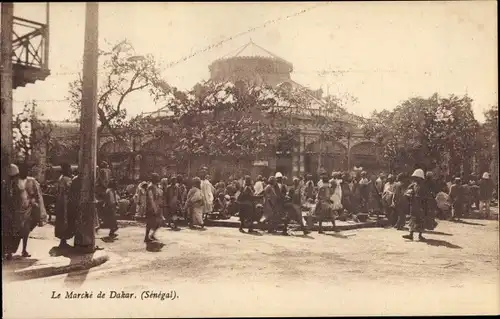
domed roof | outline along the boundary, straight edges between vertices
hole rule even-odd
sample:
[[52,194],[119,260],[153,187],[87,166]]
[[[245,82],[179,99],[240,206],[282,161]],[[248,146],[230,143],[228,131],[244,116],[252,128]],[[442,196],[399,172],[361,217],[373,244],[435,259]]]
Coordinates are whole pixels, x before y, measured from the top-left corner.
[[234,51],[218,59],[214,63],[219,61],[237,58],[261,58],[273,60],[281,62],[287,65],[291,68],[293,68],[293,64],[280,57],[269,51],[256,44],[251,40],[248,43]]

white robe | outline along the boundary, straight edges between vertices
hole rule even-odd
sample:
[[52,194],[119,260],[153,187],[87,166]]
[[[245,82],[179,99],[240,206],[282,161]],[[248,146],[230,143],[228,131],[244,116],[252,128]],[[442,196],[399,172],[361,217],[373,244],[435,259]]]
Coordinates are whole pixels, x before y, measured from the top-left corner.
[[334,183],[336,183],[336,186],[334,191],[331,197],[330,198],[332,202],[333,210],[338,210],[343,208],[341,201],[342,197],[342,192],[340,182],[340,180],[335,180]]
[[202,180],[201,183],[201,190],[203,198],[204,205],[204,209],[203,213],[206,214],[212,213],[213,209],[213,204],[215,188],[214,187],[208,180]]
[[254,186],[255,195],[257,195],[263,192],[264,188],[264,183],[261,181],[257,181]]

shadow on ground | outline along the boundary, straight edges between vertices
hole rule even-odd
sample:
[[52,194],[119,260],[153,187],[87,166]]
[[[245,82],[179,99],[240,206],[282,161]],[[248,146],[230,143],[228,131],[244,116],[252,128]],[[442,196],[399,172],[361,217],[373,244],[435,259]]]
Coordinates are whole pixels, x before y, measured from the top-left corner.
[[455,223],[464,224],[478,226],[487,226],[484,224],[478,223],[466,221],[462,219],[462,220],[451,221]]
[[433,239],[426,238],[426,240],[422,242],[427,244],[427,245],[440,247],[444,247],[452,249],[462,249],[462,247],[451,243],[447,241],[443,240]]
[[435,231],[425,231],[426,234],[440,235],[447,236],[453,236],[453,234],[443,232]]
[[150,242],[147,242],[146,245],[146,250],[150,252],[160,252],[165,245],[165,244],[160,242],[154,241]]

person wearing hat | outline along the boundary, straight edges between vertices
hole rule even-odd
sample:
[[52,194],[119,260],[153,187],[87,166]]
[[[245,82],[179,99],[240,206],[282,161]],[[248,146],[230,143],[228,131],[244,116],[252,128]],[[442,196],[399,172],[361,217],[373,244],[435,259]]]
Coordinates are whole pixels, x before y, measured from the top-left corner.
[[204,222],[203,215],[205,202],[201,189],[201,178],[195,177],[192,181],[192,186],[188,193],[184,208],[188,213],[190,220],[189,228],[196,229],[196,226],[200,226],[204,230]]
[[[162,215],[161,207],[163,201],[162,194],[159,183],[160,183],[160,177],[157,173],[153,173],[151,177],[151,183],[148,185],[146,193],[146,230],[144,242],[148,243],[149,242],[158,240],[155,235],[157,231],[161,226],[164,219]],[[153,231],[151,235],[150,234],[151,231]]]
[[449,193],[449,197],[451,202],[452,211],[452,215],[451,220],[457,220],[459,221],[462,216],[462,211],[464,207],[463,194],[463,189],[461,183],[461,178],[459,177],[455,177],[450,187]]
[[482,176],[481,180],[479,182],[479,199],[480,213],[486,218],[490,218],[490,204],[493,197],[493,192],[494,186],[489,173],[485,172]]
[[244,176],[245,184],[241,193],[238,199],[239,208],[240,226],[239,231],[244,233],[244,229],[245,224],[248,224],[248,232],[251,233],[253,232],[253,225],[255,218],[255,208],[254,197],[255,191],[252,185],[252,181],[250,176]]
[[24,165],[17,166],[12,163],[9,169],[9,175],[11,179],[11,191],[13,222],[13,229],[12,246],[8,253],[8,258],[11,258],[12,254],[17,251],[19,244],[22,238],[22,257],[30,257],[27,248],[28,240],[30,232],[37,226],[42,226],[47,215],[45,209],[42,192],[39,184],[36,179],[28,175],[28,167]]
[[408,198],[410,206],[410,224],[409,222],[410,232],[408,235],[403,235],[403,238],[413,240],[413,233],[418,231],[419,235],[418,237],[420,241],[424,241],[425,239],[422,234],[425,229],[425,215],[427,202],[430,196],[430,193],[425,184],[425,172],[421,169],[416,169],[412,175],[413,182],[410,184],[405,194]]

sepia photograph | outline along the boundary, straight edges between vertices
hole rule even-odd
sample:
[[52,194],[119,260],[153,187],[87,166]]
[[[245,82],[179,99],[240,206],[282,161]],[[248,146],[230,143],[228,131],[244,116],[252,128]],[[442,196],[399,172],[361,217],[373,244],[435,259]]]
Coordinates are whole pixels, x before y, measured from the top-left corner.
[[460,1],[137,2],[1,2],[1,155],[2,306],[4,318],[185,318],[500,315],[500,296],[497,0]]

